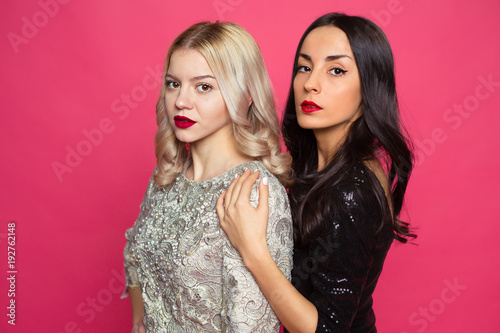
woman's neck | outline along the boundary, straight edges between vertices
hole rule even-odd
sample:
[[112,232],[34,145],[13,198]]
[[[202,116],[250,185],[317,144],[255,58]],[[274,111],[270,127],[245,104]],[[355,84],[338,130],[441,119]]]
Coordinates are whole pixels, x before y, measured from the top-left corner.
[[318,172],[325,168],[345,140],[347,133],[346,131],[335,131],[329,130],[314,130],[314,133],[316,140],[318,155]]
[[237,144],[232,131],[232,126],[222,129],[208,137],[191,144],[190,147],[192,159],[192,163],[188,168],[185,175],[189,179],[200,182],[213,178],[238,165],[253,160],[238,151]]

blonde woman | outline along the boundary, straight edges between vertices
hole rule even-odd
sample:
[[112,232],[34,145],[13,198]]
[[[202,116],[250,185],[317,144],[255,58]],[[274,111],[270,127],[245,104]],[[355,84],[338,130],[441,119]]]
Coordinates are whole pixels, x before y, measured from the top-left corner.
[[[203,22],[193,25],[177,37],[168,51],[165,66],[165,79],[157,105],[157,118],[158,130],[155,138],[157,166],[146,191],[139,216],[133,227],[126,232],[127,243],[124,252],[127,287],[132,303],[134,332],[278,332],[281,325],[248,269],[220,226],[215,207],[219,196],[237,175],[248,169],[259,172],[259,179],[248,192],[253,206],[267,212],[269,223],[267,227],[267,244],[275,261],[285,276],[289,278],[292,265],[292,225],[288,200],[284,187],[290,183],[291,172],[289,155],[281,153],[279,139],[279,127],[270,83],[258,45],[246,31],[236,24]],[[259,194],[258,184],[267,189],[261,200],[267,204],[258,206]]]

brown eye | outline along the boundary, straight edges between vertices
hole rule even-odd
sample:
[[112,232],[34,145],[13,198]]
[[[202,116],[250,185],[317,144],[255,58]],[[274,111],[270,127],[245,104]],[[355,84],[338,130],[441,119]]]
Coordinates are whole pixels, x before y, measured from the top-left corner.
[[330,73],[336,76],[340,76],[346,73],[347,71],[340,68],[334,68],[330,70]]
[[198,90],[202,92],[207,92],[211,90],[212,88],[212,86],[208,84],[206,84],[202,83],[204,84],[199,84],[197,87]]
[[166,81],[165,83],[167,87],[167,88],[174,89],[178,88],[181,85],[177,82],[173,81],[169,80],[170,81]]
[[297,72],[309,72],[312,70],[307,66],[300,66],[297,68]]

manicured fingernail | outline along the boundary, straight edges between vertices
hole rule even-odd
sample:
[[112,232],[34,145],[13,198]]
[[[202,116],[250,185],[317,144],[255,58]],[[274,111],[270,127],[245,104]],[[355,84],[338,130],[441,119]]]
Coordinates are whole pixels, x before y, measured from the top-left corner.
[[268,178],[266,177],[265,176],[262,180],[263,184],[267,186],[268,184]]

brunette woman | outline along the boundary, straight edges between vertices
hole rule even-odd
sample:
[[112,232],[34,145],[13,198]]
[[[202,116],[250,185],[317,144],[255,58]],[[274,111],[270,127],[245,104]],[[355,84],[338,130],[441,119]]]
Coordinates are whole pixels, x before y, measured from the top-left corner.
[[[221,224],[288,332],[376,332],[372,297],[388,251],[394,239],[403,243],[413,236],[408,224],[398,219],[412,167],[412,155],[401,127],[396,94],[393,56],[388,40],[380,28],[365,18],[334,13],[321,16],[309,26],[300,40],[294,62],[292,82],[284,116],[282,130],[286,145],[293,159],[292,166],[296,174],[296,180],[289,190],[294,226],[295,251],[294,255],[293,284],[282,274],[270,256],[265,240],[267,212],[272,206],[263,201],[255,209],[247,203],[250,186],[259,175],[247,171],[232,183],[225,194],[220,197],[217,208]],[[267,187],[260,184],[261,198],[266,197]]]

